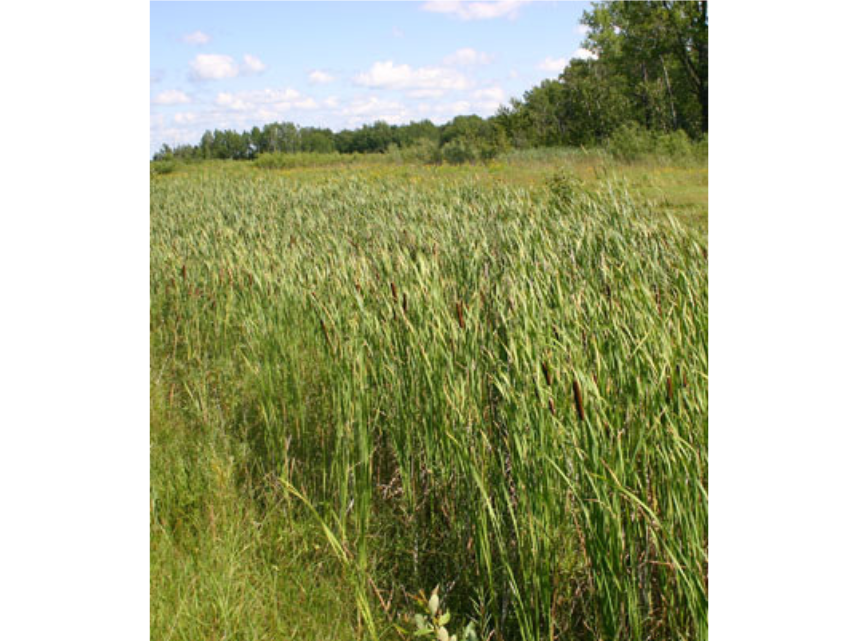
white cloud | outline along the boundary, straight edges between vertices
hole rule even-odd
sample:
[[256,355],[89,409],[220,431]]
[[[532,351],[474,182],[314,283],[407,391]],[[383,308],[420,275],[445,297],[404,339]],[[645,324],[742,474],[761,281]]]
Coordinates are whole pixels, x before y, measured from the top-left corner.
[[443,59],[444,64],[452,66],[464,66],[488,64],[492,61],[494,57],[483,52],[479,52],[471,48],[461,48]]
[[260,73],[266,69],[266,65],[258,58],[249,54],[245,54],[243,57],[243,64],[240,72],[245,75],[250,75]]
[[231,56],[220,54],[199,54],[190,63],[191,72],[190,77],[194,80],[219,80],[233,78],[239,75],[250,75],[262,72],[266,67],[260,59],[249,54],[243,55],[243,64],[239,66]]
[[239,72],[238,66],[230,56],[218,54],[198,54],[190,64],[191,70],[191,77],[196,80],[218,80],[236,77]]
[[386,100],[374,96],[366,98],[357,98],[341,111],[344,115],[357,116],[369,116],[378,117],[378,114],[385,112],[400,112],[404,110],[404,105],[399,102]]
[[210,35],[198,30],[192,33],[184,35],[182,39],[184,43],[195,45],[203,45],[208,43],[211,39]]
[[580,35],[585,36],[590,32],[590,28],[588,25],[584,24],[578,24],[575,29],[576,33]]
[[[308,105],[316,105],[313,101],[309,104],[302,96],[297,90],[290,88],[280,90],[269,89],[240,92],[236,93],[222,92],[218,93],[214,101],[216,105],[235,111],[247,111],[256,110],[264,106],[271,106],[279,110],[287,110],[293,107],[304,108]],[[302,102],[296,102],[302,98]]]
[[538,69],[550,72],[562,72],[568,63],[567,58],[555,58],[547,57],[538,64]]
[[181,112],[174,115],[174,119],[175,123],[180,124],[189,124],[195,121],[198,117],[196,113],[190,112]]
[[516,18],[520,7],[532,0],[500,0],[489,2],[465,2],[457,0],[430,0],[421,5],[422,10],[439,13],[451,14],[462,20],[479,20],[506,17],[510,19]]
[[160,93],[152,100],[152,104],[161,105],[169,105],[186,104],[192,101],[190,99],[183,91],[172,89],[171,90],[167,90]]
[[466,77],[457,70],[439,67],[425,67],[413,68],[406,64],[397,65],[390,61],[375,62],[369,71],[358,75],[354,80],[357,85],[374,88],[395,89],[430,89],[434,90],[465,89],[470,85]]
[[332,75],[321,70],[313,70],[309,75],[309,82],[314,85],[319,84],[327,84],[334,81],[335,79]]
[[329,108],[334,108],[338,106],[339,102],[337,96],[331,96],[323,100],[323,106]]
[[410,97],[419,99],[428,98],[437,98],[443,96],[446,92],[446,90],[440,89],[419,89],[408,92],[407,95]]
[[472,95],[478,100],[500,103],[505,97],[505,92],[501,87],[496,85],[496,86],[489,87],[475,91]]
[[597,55],[595,53],[583,48],[579,48],[573,53],[572,58],[574,59],[589,60],[593,60],[597,59]]
[[312,109],[317,109],[319,106],[317,102],[311,97],[308,97],[304,99],[293,103],[296,108],[301,109],[305,109],[309,110]]

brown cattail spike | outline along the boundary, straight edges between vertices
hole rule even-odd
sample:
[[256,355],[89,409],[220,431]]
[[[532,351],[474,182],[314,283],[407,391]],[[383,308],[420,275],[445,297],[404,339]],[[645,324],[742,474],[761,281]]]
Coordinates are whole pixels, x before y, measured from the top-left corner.
[[456,305],[456,310],[459,327],[462,329],[465,329],[465,322],[463,312],[463,303],[459,300]]
[[542,361],[541,365],[543,373],[545,377],[548,386],[552,387],[552,376],[550,370],[546,361]]
[[673,389],[672,380],[671,376],[667,376],[667,387],[668,401],[672,401],[673,395]]
[[550,397],[548,402],[549,406],[549,409],[552,415],[556,415],[554,414],[556,413],[554,400]]
[[575,405],[576,409],[579,419],[583,421],[585,417],[582,398],[580,385],[577,380],[573,380],[573,389]]
[[395,302],[397,302],[398,298],[397,294],[397,290],[394,282],[391,282],[391,288],[392,296]]
[[188,280],[187,279],[187,270],[186,265],[182,265],[182,276],[184,281]]

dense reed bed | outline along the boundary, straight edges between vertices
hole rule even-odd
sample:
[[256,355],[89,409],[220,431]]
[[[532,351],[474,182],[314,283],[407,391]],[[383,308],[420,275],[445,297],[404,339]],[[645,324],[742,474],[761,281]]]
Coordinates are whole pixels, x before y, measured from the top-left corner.
[[[228,480],[262,517],[276,511],[281,537],[309,522],[317,525],[316,540],[346,582],[356,635],[392,639],[411,629],[412,595],[439,585],[456,622],[474,621],[480,639],[704,639],[707,634],[707,241],[698,233],[641,205],[615,184],[592,192],[563,175],[544,187],[518,188],[469,180],[436,182],[349,175],[343,171],[308,185],[286,176],[173,175],[154,179],[151,188],[151,384],[181,418],[200,426],[198,440],[222,443],[241,460]],[[168,535],[182,502],[169,465],[152,472],[152,546]]]

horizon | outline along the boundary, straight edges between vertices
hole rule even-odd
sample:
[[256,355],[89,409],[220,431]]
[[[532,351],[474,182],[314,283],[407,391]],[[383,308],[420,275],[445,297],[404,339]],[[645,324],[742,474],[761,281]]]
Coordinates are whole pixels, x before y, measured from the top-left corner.
[[490,2],[232,2],[150,3],[150,156],[162,147],[197,143],[206,130],[225,129],[244,131],[273,122],[293,122],[301,127],[327,128],[337,132],[382,120],[393,125],[425,120],[441,125],[460,115],[488,116],[546,79],[555,79],[571,58],[591,55],[580,47],[585,35],[578,21],[591,2],[532,2],[528,0],[498,0]]

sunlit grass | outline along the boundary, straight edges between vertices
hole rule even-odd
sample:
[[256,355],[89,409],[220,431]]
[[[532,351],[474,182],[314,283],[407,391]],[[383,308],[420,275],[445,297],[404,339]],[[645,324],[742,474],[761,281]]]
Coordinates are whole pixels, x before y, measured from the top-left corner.
[[[696,184],[706,169],[637,164],[620,172],[600,158],[568,156],[564,161],[508,158],[486,166],[377,166],[259,171],[232,163],[202,165],[155,178],[151,189],[151,333],[153,394],[152,461],[152,619],[219,638],[274,638],[281,625],[253,623],[253,633],[240,632],[239,620],[285,622],[312,639],[347,635],[396,639],[417,591],[439,584],[460,625],[471,619],[481,638],[692,639],[706,638],[707,570],[707,278],[704,224],[684,225],[669,214],[695,218]],[[292,611],[293,585],[308,582],[309,560],[324,567],[300,617]],[[337,589],[347,595],[317,608],[316,599]],[[688,195],[670,193],[681,180]]]

